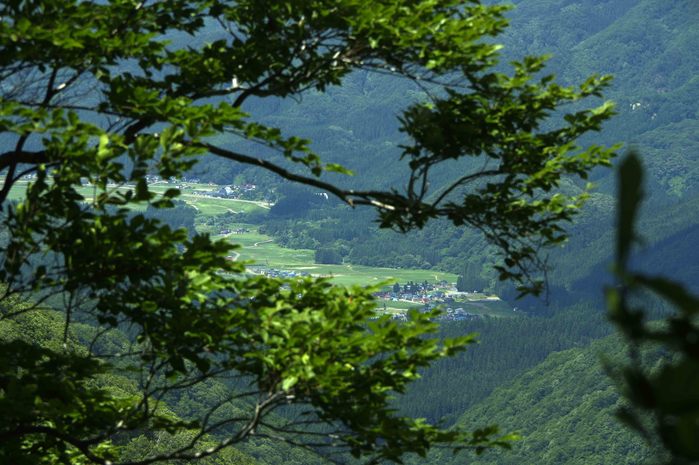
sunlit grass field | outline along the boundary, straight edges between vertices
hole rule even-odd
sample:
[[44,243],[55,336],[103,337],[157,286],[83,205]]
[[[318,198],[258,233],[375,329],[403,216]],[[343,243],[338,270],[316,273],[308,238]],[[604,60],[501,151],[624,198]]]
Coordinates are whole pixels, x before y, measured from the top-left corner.
[[383,268],[358,265],[344,264],[335,265],[314,263],[314,251],[302,249],[289,249],[281,247],[273,242],[271,237],[254,232],[240,234],[232,234],[226,237],[231,242],[242,246],[237,252],[241,254],[238,259],[252,261],[254,265],[283,270],[306,272],[312,275],[330,277],[336,283],[346,285],[358,284],[363,285],[373,285],[387,281],[404,283],[410,281],[435,283],[442,280],[449,282],[455,282],[457,278],[454,274],[430,270],[404,269]]
[[[383,268],[349,264],[331,265],[314,263],[314,251],[301,249],[287,249],[275,244],[270,236],[259,234],[253,225],[230,224],[225,226],[231,229],[244,227],[252,231],[244,234],[231,234],[226,237],[231,243],[240,244],[238,260],[252,261],[251,265],[255,265],[283,270],[306,272],[314,276],[330,277],[334,283],[345,285],[374,285],[389,281],[404,283],[409,281],[434,283],[443,280],[450,282],[456,282],[456,275],[433,270],[403,269]],[[212,191],[218,188],[207,184],[188,184],[182,189],[179,198],[197,209],[199,220],[204,220],[208,217],[231,213],[266,211],[270,208],[266,203],[234,199],[214,198],[194,193],[194,191]],[[27,187],[27,181],[20,181],[12,188],[9,198],[15,200],[21,200]],[[174,187],[170,183],[148,185],[151,191],[160,194]],[[78,189],[88,202],[94,197],[95,189],[91,186],[85,186]],[[140,210],[146,208],[137,206],[133,209]],[[130,189],[123,187],[119,189]]]
[[[250,225],[231,224],[226,226],[231,229],[245,227],[252,232],[241,234],[232,234],[226,237],[230,242],[241,245],[238,259],[249,261],[256,265],[283,270],[306,272],[312,275],[328,277],[338,284],[347,285],[376,285],[387,281],[404,283],[409,281],[434,283],[443,280],[454,283],[457,277],[453,274],[428,270],[382,268],[348,264],[334,265],[314,264],[314,251],[301,249],[287,249],[275,244],[271,237],[257,233],[255,227]],[[197,208],[199,220],[204,220],[208,217],[231,213],[266,211],[270,206],[260,202],[232,199],[214,198],[192,192],[195,191],[213,191],[218,187],[205,184],[188,184],[182,191],[178,198]],[[27,185],[27,181],[21,181],[10,191],[10,199],[19,200],[23,197]],[[149,184],[150,191],[160,194],[174,187],[170,184]],[[78,189],[88,202],[96,195],[94,187],[86,186]],[[136,211],[142,209],[135,206]]]
[[[203,195],[193,193],[194,190],[209,191],[216,190],[206,184],[191,184],[186,188],[182,190],[178,199],[183,201],[192,206],[203,216],[214,216],[229,213],[237,213],[269,210],[269,206],[262,202],[244,200],[208,197]],[[27,186],[27,181],[19,181],[13,187],[8,196],[10,200],[22,200]],[[77,189],[80,194],[89,202],[95,195],[95,188],[91,186],[85,186]],[[149,189],[156,194],[163,194],[166,190],[174,188],[168,184],[153,184],[149,185]],[[137,210],[144,210],[146,206],[134,205],[130,209]],[[128,187],[120,187],[119,190],[126,190],[131,189]]]

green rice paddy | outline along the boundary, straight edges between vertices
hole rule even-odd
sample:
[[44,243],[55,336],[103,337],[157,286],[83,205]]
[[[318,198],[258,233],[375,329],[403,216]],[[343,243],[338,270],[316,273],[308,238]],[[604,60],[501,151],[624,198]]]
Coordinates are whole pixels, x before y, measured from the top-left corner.
[[[273,242],[272,237],[254,232],[239,234],[231,234],[226,237],[232,243],[243,246],[237,251],[239,255],[238,260],[252,261],[252,265],[281,270],[300,272],[306,272],[313,276],[330,277],[335,283],[345,285],[372,285],[392,281],[405,282],[414,281],[435,283],[444,280],[448,282],[453,282],[457,279],[454,274],[428,270],[383,268],[348,264],[341,264],[335,265],[314,263],[314,251],[305,249],[289,249],[281,247]],[[233,229],[242,226],[233,224]]]

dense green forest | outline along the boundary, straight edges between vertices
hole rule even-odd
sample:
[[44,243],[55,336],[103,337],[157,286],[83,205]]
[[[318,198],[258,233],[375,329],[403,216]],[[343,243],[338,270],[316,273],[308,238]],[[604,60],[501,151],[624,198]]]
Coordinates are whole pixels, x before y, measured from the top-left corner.
[[[113,396],[125,397],[138,395],[138,379],[119,369],[127,367],[128,363],[120,362],[118,355],[127,353],[133,342],[127,333],[116,330],[96,339],[95,324],[82,323],[72,325],[67,344],[72,352],[87,356],[89,350],[111,362],[109,371],[102,374],[96,381],[97,387]],[[36,344],[47,350],[58,352],[63,351],[64,316],[58,311],[43,311],[27,314],[17,319],[0,321],[0,339],[1,343],[20,342]],[[258,439],[241,446],[238,450],[228,449],[216,457],[207,458],[201,462],[205,465],[256,465],[284,463],[295,464],[319,464],[325,461],[309,452],[267,439]],[[166,415],[184,420],[197,417],[227,396],[231,389],[241,389],[240,385],[229,385],[213,381],[186,392],[169,396],[161,409]],[[117,440],[123,448],[121,458],[127,460],[135,460],[144,456],[144,451],[166,451],[175,445],[186,443],[196,431],[171,434],[164,432],[153,433],[143,430],[124,435]],[[62,376],[71,376],[67,373],[54,373],[53,386],[59,386],[70,381]],[[22,387],[28,397],[33,395],[30,384],[25,383]],[[12,410],[12,406],[5,403],[2,408],[8,415]],[[11,457],[11,451],[3,450],[0,457]],[[52,393],[56,401],[61,400],[62,392]],[[203,444],[203,448],[215,444],[213,439],[207,444]],[[177,460],[165,463],[179,464]],[[246,408],[241,404],[239,408]]]
[[[652,452],[642,440],[619,425],[614,415],[621,401],[613,383],[602,370],[600,360],[604,359],[609,363],[624,356],[624,347],[618,339],[610,337],[593,343],[586,347],[570,349],[552,354],[534,368],[495,389],[489,396],[469,409],[457,422],[467,422],[486,418],[506,429],[521,431],[522,438],[511,451],[489,454],[469,461],[475,464],[519,464],[523,463],[556,464],[634,464],[650,462],[654,458]],[[464,457],[443,455],[434,459],[434,463],[449,464],[463,463]]]
[[[37,280],[21,291],[24,299],[9,294],[0,302],[0,369],[12,371],[14,378],[0,376],[0,410],[22,425],[33,412],[19,411],[35,398],[48,413],[45,423],[86,429],[85,441],[54,449],[61,437],[48,444],[0,447],[0,461],[31,452],[46,463],[84,463],[80,452],[86,449],[97,455],[88,463],[109,463],[113,445],[125,464],[179,449],[198,453],[217,447],[240,433],[241,418],[260,410],[266,394],[279,403],[265,424],[245,431],[245,440],[200,460],[205,465],[362,463],[358,456],[376,457],[383,464],[408,449],[407,464],[646,464],[657,458],[655,450],[614,417],[626,405],[604,367],[624,364],[629,350],[607,319],[603,289],[612,282],[617,194],[613,167],[590,165],[589,179],[562,178],[556,189],[572,197],[591,189],[582,211],[569,222],[563,217],[570,236],[562,243],[538,251],[545,262],[545,293],[519,300],[515,283],[499,280],[504,251],[479,229],[455,225],[449,214],[432,219],[417,229],[371,206],[382,203],[374,199],[351,207],[321,185],[300,185],[292,180],[318,165],[301,141],[280,136],[262,124],[308,140],[323,162],[340,164],[355,173],[351,176],[319,168],[320,180],[343,189],[378,190],[411,198],[404,182],[410,170],[402,157],[410,135],[401,129],[401,111],[442,91],[435,85],[364,68],[320,77],[320,83],[266,89],[243,100],[240,107],[261,125],[240,123],[237,106],[229,114],[212,110],[223,84],[204,97],[202,108],[213,113],[188,116],[182,132],[156,134],[150,143],[116,140],[111,155],[99,131],[66,145],[96,144],[93,182],[105,190],[89,209],[78,206],[79,195],[52,192],[41,199],[53,209],[65,208],[72,216],[48,216],[52,209],[17,209],[17,202],[2,212],[3,225],[26,218],[40,225],[21,231],[26,244],[47,230],[58,231],[46,251],[37,245],[33,255],[2,275],[10,287],[13,270],[21,283],[28,266],[38,267]],[[691,0],[513,0],[514,8],[503,13],[510,25],[494,40],[504,45],[497,69],[511,74],[510,62],[525,55],[550,55],[547,66],[534,74],[553,74],[564,86],[609,73],[614,78],[603,97],[614,101],[616,116],[580,138],[580,145],[620,143],[619,154],[632,147],[644,156],[646,194],[637,227],[642,240],[631,262],[636,268],[678,279],[691,290],[699,290],[699,8]],[[371,297],[362,290],[330,290],[324,282],[267,281],[261,275],[241,279],[245,265],[230,259],[237,251],[196,232],[200,211],[172,197],[147,194],[148,187],[133,180],[155,170],[225,185],[250,181],[258,186],[261,198],[276,199],[269,211],[229,212],[208,220],[218,226],[251,224],[286,249],[313,249],[316,263],[446,271],[459,275],[459,290],[488,290],[519,310],[508,317],[480,317],[435,325],[433,315],[423,314],[413,327],[385,317],[373,319]],[[476,426],[497,425],[502,433],[516,432],[523,437],[510,448],[481,454],[434,450],[420,457],[432,445],[465,439],[455,436]],[[480,169],[483,161],[475,157],[455,158],[430,170],[428,202],[466,171]],[[93,418],[109,425],[124,412],[118,403],[136,400],[150,383],[175,383],[103,437],[91,431]],[[195,68],[178,55],[148,74],[135,72],[142,63],[121,64],[133,79],[159,79],[169,66],[182,66],[192,81],[177,82],[177,91],[204,84]],[[233,154],[254,152],[289,175],[201,153],[202,147],[219,146]],[[195,39],[175,34],[168,39],[173,49],[216,41],[213,24],[191,25],[200,32]],[[62,406],[81,393],[118,401],[95,403],[62,416]],[[591,104],[571,102],[557,108],[541,130],[557,127],[564,112],[582,110]],[[93,175],[79,169],[55,177],[56,190]],[[21,248],[0,230],[4,267]],[[642,302],[653,319],[671,311],[650,295]],[[200,144],[184,157],[180,154],[186,130],[196,133]],[[108,189],[113,178],[135,185],[133,195]],[[158,97],[147,103],[170,118],[180,96],[158,108]],[[394,444],[363,417],[371,418],[396,435]],[[173,465],[196,462],[186,454],[159,462]],[[303,425],[307,435],[282,435],[288,425]],[[120,76],[110,98],[129,93]],[[166,13],[153,19],[153,31],[172,19]],[[229,356],[244,373],[227,376]],[[218,426],[203,435],[200,418]],[[309,412],[293,405],[297,397],[313,407]],[[239,308],[228,315],[218,311],[220,305]],[[138,244],[125,252],[118,248],[122,241]],[[123,298],[122,288],[135,285],[137,291]],[[428,337],[446,342],[441,353]],[[482,443],[468,435],[466,449]],[[53,368],[46,361],[53,357],[65,364]],[[92,124],[119,125],[84,116]],[[63,281],[59,274],[67,269],[76,274]],[[113,63],[104,64],[100,72],[113,73]],[[70,251],[75,239],[86,252]],[[402,368],[386,368],[383,356]],[[105,451],[94,445],[109,436]],[[147,121],[160,132],[158,117]],[[235,131],[217,132],[215,127],[235,127]],[[314,385],[317,372],[328,378]],[[132,112],[130,104],[112,110]],[[142,210],[126,208],[134,200]],[[650,365],[663,357],[652,353]]]

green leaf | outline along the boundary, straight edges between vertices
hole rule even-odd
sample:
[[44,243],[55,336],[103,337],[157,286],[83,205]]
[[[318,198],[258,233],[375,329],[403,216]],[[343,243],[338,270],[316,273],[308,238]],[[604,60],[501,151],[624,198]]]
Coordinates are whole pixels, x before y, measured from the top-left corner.
[[635,221],[643,194],[642,190],[643,174],[640,159],[636,153],[632,152],[620,163],[618,171],[618,180],[619,184],[617,206],[617,230],[616,261],[621,270],[625,269],[632,246],[637,239],[634,232]]

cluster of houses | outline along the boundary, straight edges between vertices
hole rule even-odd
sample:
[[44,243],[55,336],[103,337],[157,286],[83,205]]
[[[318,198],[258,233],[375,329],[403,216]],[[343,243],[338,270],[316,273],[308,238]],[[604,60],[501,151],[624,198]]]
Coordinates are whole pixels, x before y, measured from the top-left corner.
[[472,313],[468,312],[463,308],[460,307],[456,308],[447,307],[441,317],[441,319],[445,320],[456,321],[462,321],[477,318],[479,318],[479,315]]
[[163,183],[172,184],[180,184],[176,187],[180,188],[184,187],[181,184],[186,183],[193,183],[197,184],[201,182],[199,178],[189,178],[185,176],[180,179],[173,177],[166,179],[160,177],[159,175],[147,174],[146,177],[146,182],[149,184]]
[[232,234],[235,235],[243,234],[251,232],[250,229],[246,228],[236,228],[232,229],[228,228],[223,228],[219,230],[219,234],[224,235]]
[[[460,307],[456,308],[446,307],[438,319],[444,321],[462,321],[480,318],[481,316],[477,314],[468,312],[464,308]],[[394,313],[391,318],[403,321],[407,321],[407,313]],[[420,309],[426,311],[433,307],[427,306]]]
[[[461,291],[457,291],[455,285],[443,280],[435,284],[427,283],[417,283],[409,282],[403,285],[397,283],[391,287],[375,293],[374,296],[382,300],[409,302],[426,305],[431,304],[445,304],[450,305],[467,299],[472,300],[474,294],[478,294],[477,291],[469,292]],[[492,296],[480,300],[493,300]]]
[[[389,302],[396,301],[414,303],[416,308],[425,312],[433,309],[438,306],[442,307],[443,312],[439,319],[450,321],[460,321],[479,318],[478,314],[468,312],[464,307],[463,300],[473,296],[469,293],[456,291],[454,284],[443,281],[434,284],[428,283],[416,283],[410,282],[401,285],[397,283],[393,286],[380,292],[374,293],[375,298]],[[392,318],[402,320],[407,318],[405,313],[395,313]]]
[[432,292],[423,294],[408,292],[380,292],[374,293],[374,296],[379,299],[394,301],[412,302],[418,304],[427,304],[436,301],[440,301],[446,297],[445,291],[441,290],[436,290]]
[[[206,196],[221,198],[237,199],[244,198],[257,189],[257,185],[248,183],[237,185],[218,186],[210,182],[209,185],[218,188],[213,190],[193,190],[195,194]],[[148,174],[146,178],[147,183],[152,184],[161,183],[174,184],[178,189],[189,188],[184,184],[200,184],[200,179],[183,177],[179,179],[172,177],[168,179],[164,179],[157,175]]]
[[373,294],[375,297],[385,300],[411,302],[422,304],[427,304],[435,302],[443,302],[447,297],[447,293],[453,292],[453,285],[445,281],[441,281],[435,284],[425,282],[419,283],[409,282],[403,285],[396,283],[390,288]]
[[237,199],[246,197],[249,194],[257,189],[257,185],[245,183],[247,184],[237,185],[220,186],[218,190],[212,191],[195,191],[195,194],[197,194],[220,198]]
[[283,270],[271,268],[258,268],[255,270],[256,274],[259,274],[274,278],[291,278],[306,277],[311,275],[307,272],[303,271],[299,271]]

